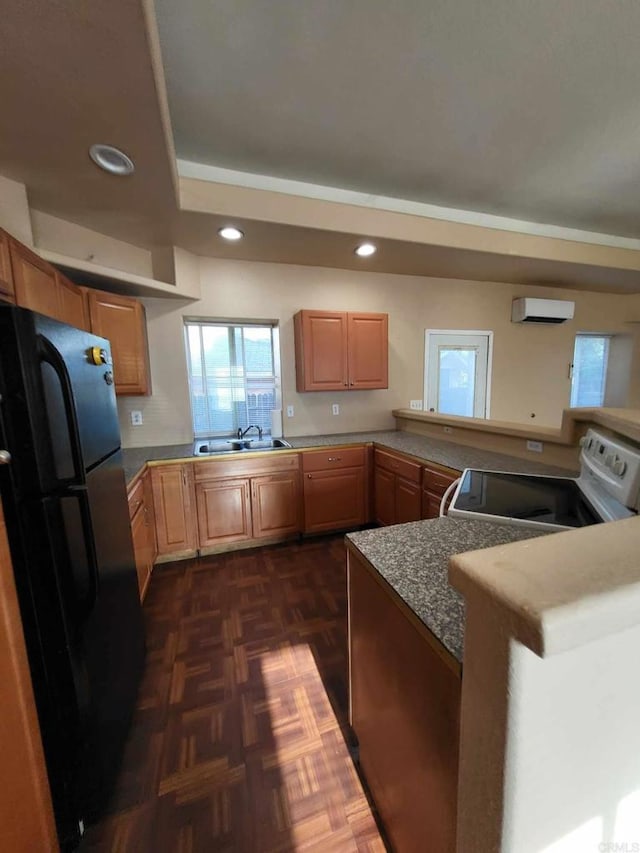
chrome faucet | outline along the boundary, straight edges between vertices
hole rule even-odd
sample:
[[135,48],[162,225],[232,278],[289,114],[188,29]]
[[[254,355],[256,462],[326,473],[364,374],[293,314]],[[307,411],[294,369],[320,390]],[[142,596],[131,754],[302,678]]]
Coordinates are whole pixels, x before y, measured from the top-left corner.
[[256,425],[249,425],[243,432],[239,426],[237,431],[237,435],[238,439],[244,438],[247,433],[253,428],[258,430],[258,437],[260,441],[262,439],[263,431],[261,427]]

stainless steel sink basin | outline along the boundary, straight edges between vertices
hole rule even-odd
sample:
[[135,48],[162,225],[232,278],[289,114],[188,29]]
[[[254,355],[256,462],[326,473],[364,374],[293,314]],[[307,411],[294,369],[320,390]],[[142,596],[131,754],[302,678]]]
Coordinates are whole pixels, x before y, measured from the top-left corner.
[[213,439],[209,440],[205,439],[197,440],[194,445],[194,456],[205,456],[226,453],[239,453],[253,451],[261,451],[274,450],[291,447],[291,445],[283,439],[278,438],[256,439],[247,438],[241,439],[232,438],[234,439]]

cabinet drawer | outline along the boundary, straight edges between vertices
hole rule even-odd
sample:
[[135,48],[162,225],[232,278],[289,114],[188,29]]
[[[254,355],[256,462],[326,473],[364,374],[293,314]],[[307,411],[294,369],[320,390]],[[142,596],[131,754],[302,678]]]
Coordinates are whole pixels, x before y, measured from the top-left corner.
[[130,520],[133,520],[136,513],[143,503],[144,501],[144,485],[143,480],[141,477],[135,485],[132,490],[128,495],[128,503]]
[[302,454],[302,469],[304,473],[344,468],[365,466],[365,447],[353,447],[353,448],[331,449],[306,452]]
[[449,474],[425,467],[423,470],[423,479],[422,484],[424,489],[434,494],[442,496],[449,486],[460,475],[455,473]]
[[196,482],[220,478],[247,477],[262,474],[295,471],[299,470],[299,454],[282,454],[276,453],[269,455],[265,453],[261,456],[239,458],[235,457],[195,462],[194,465]]
[[375,465],[394,473],[405,479],[416,483],[420,483],[422,474],[422,469],[421,465],[397,455],[376,449],[374,455]]

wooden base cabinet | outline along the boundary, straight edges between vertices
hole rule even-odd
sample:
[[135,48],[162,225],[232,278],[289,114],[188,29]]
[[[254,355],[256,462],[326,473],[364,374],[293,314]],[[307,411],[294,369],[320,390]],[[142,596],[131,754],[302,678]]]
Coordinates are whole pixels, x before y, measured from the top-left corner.
[[197,535],[195,519],[195,501],[193,477],[193,465],[189,463],[157,466],[151,467],[151,477],[158,553],[159,559],[168,556],[175,558],[194,556],[197,548]]
[[227,545],[282,539],[300,533],[300,480],[298,454],[274,454],[261,457],[226,459],[195,463],[196,498],[198,531],[198,544],[201,549],[221,550]]
[[393,848],[404,853],[454,853],[455,838],[461,685],[460,666],[396,596],[359,553],[348,546],[350,722],[359,743],[360,764]]
[[365,447],[304,452],[302,456],[304,513],[304,533],[318,533],[357,527],[368,521],[367,478],[367,455]]
[[144,597],[150,580],[153,567],[157,554],[157,548],[152,488],[150,470],[146,471],[128,491],[129,510],[136,567],[141,601]]
[[379,524],[386,525],[421,520],[421,465],[399,454],[376,449],[374,453],[374,487],[375,519]]
[[460,472],[456,471],[452,469],[438,468],[430,466],[423,467],[422,494],[422,513],[421,517],[424,519],[435,518],[439,516],[441,500],[447,488],[460,476]]

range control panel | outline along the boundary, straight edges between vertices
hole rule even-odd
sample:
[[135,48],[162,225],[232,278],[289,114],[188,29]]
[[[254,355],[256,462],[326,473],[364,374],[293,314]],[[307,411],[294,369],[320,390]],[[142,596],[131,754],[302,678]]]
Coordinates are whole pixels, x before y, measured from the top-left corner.
[[582,447],[581,456],[582,469],[580,477],[591,481],[614,497],[625,506],[636,510],[640,509],[640,447],[600,434],[590,428],[580,442]]

